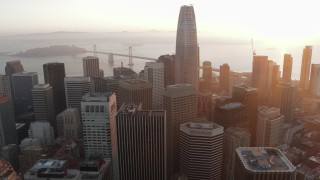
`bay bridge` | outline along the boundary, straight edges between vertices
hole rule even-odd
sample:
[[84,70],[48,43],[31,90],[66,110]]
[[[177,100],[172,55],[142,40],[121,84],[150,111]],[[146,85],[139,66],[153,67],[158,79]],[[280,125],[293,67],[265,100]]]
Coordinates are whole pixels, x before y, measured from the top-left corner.
[[[133,58],[145,60],[150,61],[157,61],[158,59],[156,58],[140,56],[133,55],[132,53],[132,49],[131,45],[129,48],[129,52],[128,54],[114,53],[112,52],[96,51],[96,47],[94,45],[94,50],[92,51],[85,51],[88,53],[93,53],[95,57],[98,54],[103,54],[108,55],[108,61],[112,63],[114,62],[114,56],[127,57],[128,57],[128,64],[129,66],[133,66],[134,65],[133,60]],[[216,72],[220,72],[220,69],[216,68],[213,68],[212,71]],[[199,66],[199,69],[203,69],[203,67],[201,66]]]

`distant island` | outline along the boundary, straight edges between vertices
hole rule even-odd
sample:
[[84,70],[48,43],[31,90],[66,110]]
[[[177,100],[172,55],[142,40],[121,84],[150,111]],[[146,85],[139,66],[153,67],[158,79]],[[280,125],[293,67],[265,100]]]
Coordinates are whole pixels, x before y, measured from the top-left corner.
[[74,55],[87,52],[86,51],[86,49],[80,48],[75,46],[59,45],[57,46],[53,46],[38,48],[31,49],[24,52],[20,52],[13,54],[12,55],[12,56],[25,57],[42,57],[59,56],[63,56]]

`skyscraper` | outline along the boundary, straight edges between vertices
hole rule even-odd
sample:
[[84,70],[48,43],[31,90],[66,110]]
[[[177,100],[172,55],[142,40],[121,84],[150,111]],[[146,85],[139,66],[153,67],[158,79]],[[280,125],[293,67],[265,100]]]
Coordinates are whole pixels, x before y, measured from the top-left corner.
[[57,120],[58,137],[61,137],[67,140],[70,139],[80,139],[78,138],[82,137],[81,120],[79,110],[75,108],[69,108],[59,114],[56,118]]
[[7,96],[11,98],[12,98],[11,93],[11,89],[9,76],[5,75],[1,75],[0,73],[0,94],[4,94],[2,95]]
[[39,85],[35,85],[31,91],[32,91],[32,96],[33,108],[35,120],[45,120],[49,122],[54,128],[56,136],[57,134],[57,129],[55,116],[54,112],[54,104],[52,87],[48,84],[37,84]]
[[181,7],[179,17],[177,30],[176,45],[176,56],[175,67],[176,79],[175,84],[186,83],[190,83],[196,90],[198,89],[199,73],[198,68],[199,64],[198,42],[197,37],[196,20],[193,6],[187,6],[185,5]]
[[10,98],[6,96],[0,95],[0,151],[5,145],[12,144],[17,144],[17,135],[15,123],[15,118],[13,110],[13,106]]
[[220,92],[224,92],[228,95],[229,95],[230,79],[230,68],[228,64],[224,64],[220,66],[220,75],[219,79],[220,85]]
[[116,117],[117,110],[116,101],[116,97],[114,93],[108,92],[110,93],[88,93],[83,96],[81,104],[82,123],[83,131],[83,136],[85,148],[85,154],[86,158],[98,156],[99,157],[106,157],[111,158],[111,140],[110,121],[114,121]]
[[145,80],[146,80],[152,84],[152,109],[156,110],[157,109],[162,109],[163,107],[163,102],[164,82],[164,70],[163,63],[153,62],[146,62],[144,69]]
[[87,56],[82,59],[83,61],[83,69],[84,77],[98,77],[100,76],[99,71],[99,58],[97,57],[91,56]]
[[285,54],[284,56],[283,67],[283,71],[282,80],[285,82],[291,82],[292,67],[293,63],[293,59],[291,55],[292,54]]
[[296,92],[296,87],[294,84],[285,82],[280,82],[277,86],[276,88],[275,97],[272,104],[275,107],[280,108],[280,113],[284,115],[285,117],[285,122],[290,123],[294,123],[294,119]]
[[235,102],[239,102],[245,105],[245,111],[247,119],[248,122],[249,120],[249,126],[248,126],[250,134],[252,135],[250,144],[253,145],[255,144],[256,140],[255,136],[257,127],[258,115],[258,93],[256,88],[254,88],[246,86],[234,86],[233,89],[233,93],[232,97]]
[[302,61],[300,77],[300,86],[302,89],[303,90],[307,90],[309,87],[309,80],[311,64],[312,52],[312,46],[305,46],[304,51],[303,49]]
[[38,84],[38,76],[36,72],[19,72],[21,73],[16,73],[12,75],[13,85],[14,89],[15,99],[25,100],[26,102],[27,107],[31,107],[32,105],[32,96],[31,89],[32,89],[34,85]]
[[311,70],[310,83],[309,89],[310,95],[317,97],[320,97],[320,64],[312,64]]
[[188,122],[180,125],[180,171],[182,174],[187,176],[189,180],[198,180],[202,179],[213,180],[222,180],[222,168],[223,146],[223,127],[218,125],[214,123],[204,122],[200,122],[196,123],[192,122]]
[[120,81],[119,88],[120,96],[119,101],[120,107],[123,103],[127,103],[130,102],[135,104],[139,104],[142,103],[142,108],[146,110],[151,110],[152,108],[152,101],[153,103],[152,96],[152,84],[146,81],[135,79],[130,79],[132,80],[128,80]]
[[197,96],[195,88],[190,84],[179,84],[167,86],[164,92],[164,110],[166,110],[167,120],[167,138],[168,140],[167,145],[168,173],[168,178],[169,178],[179,171],[179,163],[180,165],[179,156],[179,152],[180,128],[180,124],[193,121],[197,118]]
[[158,58],[157,62],[159,62],[163,63],[164,69],[164,88],[169,85],[174,85],[175,83],[175,64],[176,56],[174,55],[162,55]]
[[249,147],[250,145],[251,134],[245,129],[236,127],[230,127],[224,131],[224,140],[223,161],[223,179],[228,180],[234,180],[238,179],[234,176],[235,164],[235,150],[239,147]]
[[64,79],[65,89],[66,99],[67,107],[70,108],[76,108],[79,110],[81,110],[81,106],[82,96],[91,91],[91,84],[90,77],[67,77]]
[[64,79],[66,76],[64,63],[59,63],[55,62],[57,63],[48,63],[43,65],[44,79],[45,83],[51,85],[53,92],[55,115],[57,115],[61,112],[66,109],[66,103],[65,90]]
[[268,100],[271,92],[272,83],[273,63],[272,61],[268,60],[268,56],[255,56],[253,57],[252,74],[252,85],[253,87],[258,89],[258,93],[259,103],[267,105],[268,104]]
[[112,137],[113,147],[112,151],[114,171],[114,179],[124,180],[131,179],[146,179],[154,179],[163,180],[167,179],[166,166],[167,166],[166,147],[166,112],[162,110],[139,110],[138,107],[132,104],[124,104],[118,112],[116,119],[112,124],[112,130],[113,128]]
[[260,132],[256,134],[256,146],[261,147],[275,147],[279,145],[280,145],[283,135],[284,131],[283,127],[284,121],[284,116],[280,114],[280,109],[272,107],[263,110],[259,112],[259,116],[257,128]]
[[238,168],[235,168],[235,176],[237,180],[274,180],[278,179],[285,180],[296,180],[296,168],[292,164],[285,156],[281,151],[275,148],[267,147],[240,147],[236,149],[236,155],[235,166]]
[[222,126],[226,129],[230,127],[240,127],[247,128],[250,123],[248,120],[248,117],[247,110],[246,106],[239,102],[228,102],[226,103],[221,103],[221,106],[220,104],[215,107],[215,117],[214,119],[216,123]]
[[24,71],[24,69],[20,61],[21,60],[14,60],[16,61],[12,61],[6,62],[5,73],[9,78],[11,89],[11,95],[13,100],[15,99],[14,88],[12,77],[13,74],[15,73],[19,73]]

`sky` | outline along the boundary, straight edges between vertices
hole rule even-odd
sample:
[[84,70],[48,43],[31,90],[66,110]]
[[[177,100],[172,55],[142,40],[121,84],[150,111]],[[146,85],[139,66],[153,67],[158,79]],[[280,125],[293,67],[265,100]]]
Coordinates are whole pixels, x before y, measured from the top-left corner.
[[287,41],[320,37],[320,25],[319,20],[320,14],[318,2],[317,0],[249,0],[221,0],[217,1],[213,0],[145,0],[0,0],[0,35],[24,34],[29,33],[41,33],[59,31],[103,32],[126,31],[146,31],[150,30],[167,31],[176,31],[180,6],[183,5],[193,4],[196,15],[198,33],[208,34],[214,36],[245,37],[257,37],[277,39],[281,41]]

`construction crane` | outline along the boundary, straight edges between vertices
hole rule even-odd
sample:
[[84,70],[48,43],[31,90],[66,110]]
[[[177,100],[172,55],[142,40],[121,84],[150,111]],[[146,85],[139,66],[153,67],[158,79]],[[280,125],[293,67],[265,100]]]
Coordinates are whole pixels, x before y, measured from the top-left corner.
[[253,56],[257,55],[256,54],[256,53],[253,47],[253,41],[251,37],[252,52]]

